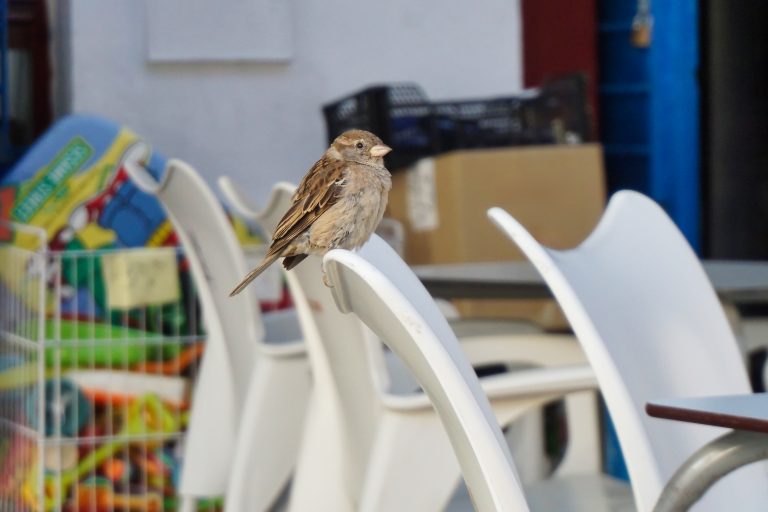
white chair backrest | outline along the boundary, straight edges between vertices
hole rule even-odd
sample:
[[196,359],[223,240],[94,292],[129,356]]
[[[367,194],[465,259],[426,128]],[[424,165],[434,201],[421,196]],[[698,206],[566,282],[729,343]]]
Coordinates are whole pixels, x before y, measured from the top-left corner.
[[292,203],[292,198],[297,186],[286,182],[279,182],[275,184],[267,204],[264,208],[258,209],[233,181],[227,176],[221,176],[218,180],[218,184],[227,202],[241,217],[254,221],[264,230],[266,235],[270,236]]
[[259,345],[265,334],[253,290],[245,290],[241,297],[229,298],[229,291],[247,271],[244,259],[231,226],[220,204],[208,186],[190,166],[178,160],[170,160],[159,182],[141,166],[127,166],[127,172],[140,189],[157,197],[174,225],[187,255],[200,300],[208,337],[206,351],[196,388],[182,480],[182,490],[199,496],[224,494],[226,487],[235,434]]
[[[264,337],[264,328],[255,293],[250,289],[241,300],[229,297],[232,286],[238,282],[248,270],[243,253],[230,222],[221,204],[205,181],[191,166],[179,160],[173,159],[168,162],[164,174],[159,182],[140,167],[128,172],[139,187],[153,194],[158,198],[184,240],[182,245],[193,248],[200,260],[204,277],[210,288],[217,312],[228,335],[227,343],[237,343],[237,349],[232,345],[234,362],[242,357],[244,365],[251,361],[257,345]],[[250,379],[250,364],[245,382]],[[254,321],[243,321],[250,318]]]
[[[675,225],[657,204],[639,193],[624,191],[613,196],[597,228],[580,246],[572,250],[558,251],[544,247],[518,222],[500,208],[489,209],[489,216],[525,253],[547,282],[570,322],[596,374],[615,424],[628,467],[636,498],[641,510],[651,510],[664,484],[683,461],[697,449],[720,433],[718,429],[650,418],[644,412],[646,401],[665,397],[747,393],[751,390],[738,347],[716,295],[697,257]],[[745,510],[756,500],[768,503],[765,474],[761,468],[746,468],[737,480],[728,478],[716,485],[704,498],[701,510]]]
[[339,308],[346,313],[353,312],[403,360],[432,401],[447,431],[457,456],[474,503],[478,511],[524,511],[528,510],[507,446],[488,401],[473,370],[465,357],[453,332],[431,297],[410,269],[383,240],[375,236],[356,254],[341,250],[332,251],[324,257],[324,267],[333,286],[332,291]]

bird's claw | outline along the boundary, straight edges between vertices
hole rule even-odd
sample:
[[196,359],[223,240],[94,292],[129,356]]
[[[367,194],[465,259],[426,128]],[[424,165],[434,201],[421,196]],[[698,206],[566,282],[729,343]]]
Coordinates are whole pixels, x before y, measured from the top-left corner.
[[331,286],[332,288],[332,284],[329,282],[328,277],[324,270],[322,272],[322,279],[325,286],[330,288]]

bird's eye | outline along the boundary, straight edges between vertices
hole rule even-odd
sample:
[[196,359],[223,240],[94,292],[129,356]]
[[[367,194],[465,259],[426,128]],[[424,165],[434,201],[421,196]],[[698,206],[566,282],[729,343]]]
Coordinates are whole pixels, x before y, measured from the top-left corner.
[[358,149],[362,149],[364,146],[363,142],[359,141],[360,142],[357,142],[356,146]]

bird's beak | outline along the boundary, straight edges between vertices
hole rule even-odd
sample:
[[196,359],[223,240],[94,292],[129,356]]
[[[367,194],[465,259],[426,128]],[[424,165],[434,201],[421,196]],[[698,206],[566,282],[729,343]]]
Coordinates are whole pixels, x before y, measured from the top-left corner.
[[392,151],[392,149],[385,145],[374,145],[370,150],[370,154],[374,157],[382,157],[386,155]]

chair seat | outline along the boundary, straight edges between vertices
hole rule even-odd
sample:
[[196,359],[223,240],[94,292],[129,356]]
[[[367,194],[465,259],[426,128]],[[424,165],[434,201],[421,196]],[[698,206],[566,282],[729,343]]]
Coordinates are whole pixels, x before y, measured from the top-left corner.
[[260,351],[264,354],[278,358],[282,358],[303,357],[306,353],[306,349],[295,309],[290,309],[267,313],[262,316],[265,332],[265,338],[263,343],[260,347]]
[[262,320],[264,324],[265,332],[265,343],[280,343],[291,342],[302,338],[302,333],[297,314],[295,309],[285,309],[262,314]]
[[620,480],[604,475],[575,475],[544,480],[526,487],[525,491],[532,511],[575,512],[579,511],[602,512],[632,512],[636,510],[631,489],[628,484]]
[[[636,511],[630,486],[623,482],[605,475],[580,475],[545,480],[524,488],[532,512],[632,512]],[[458,488],[451,501],[446,508],[444,512],[469,512],[474,510],[466,486],[462,484]]]

